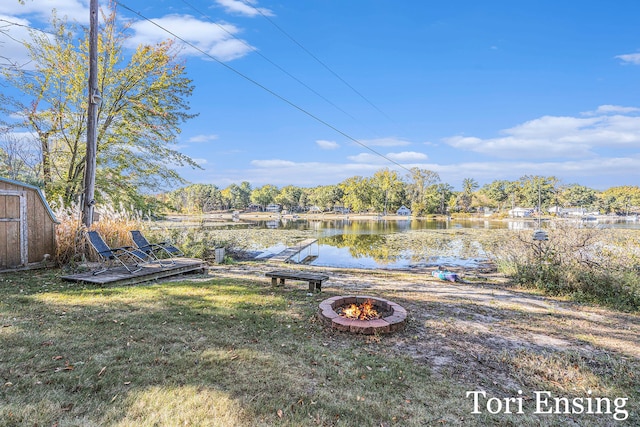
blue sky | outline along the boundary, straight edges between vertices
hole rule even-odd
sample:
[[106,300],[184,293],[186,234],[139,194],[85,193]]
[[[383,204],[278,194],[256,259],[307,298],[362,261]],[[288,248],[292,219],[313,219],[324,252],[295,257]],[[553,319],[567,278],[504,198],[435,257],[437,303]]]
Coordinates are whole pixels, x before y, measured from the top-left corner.
[[[497,179],[515,180],[525,175],[558,176],[564,184],[577,183],[599,189],[640,183],[640,3],[634,0],[606,1],[499,1],[267,0],[120,0],[119,13],[122,19],[133,19],[131,44],[155,42],[174,37],[140,17],[148,18],[199,49],[185,48],[182,54],[196,89],[189,103],[198,117],[184,125],[176,148],[198,161],[203,170],[181,169],[181,174],[193,183],[213,183],[223,188],[233,183],[311,186],[338,183],[351,176],[370,176],[381,168],[392,168],[404,176],[412,166],[432,170],[458,190],[464,178],[473,178],[482,185]],[[13,22],[45,29],[52,8],[82,23],[88,22],[88,0],[27,0],[23,7],[15,0],[4,0],[0,6],[0,24]],[[0,35],[3,56],[20,57],[19,45]],[[23,27],[9,26],[12,38],[22,37]]]

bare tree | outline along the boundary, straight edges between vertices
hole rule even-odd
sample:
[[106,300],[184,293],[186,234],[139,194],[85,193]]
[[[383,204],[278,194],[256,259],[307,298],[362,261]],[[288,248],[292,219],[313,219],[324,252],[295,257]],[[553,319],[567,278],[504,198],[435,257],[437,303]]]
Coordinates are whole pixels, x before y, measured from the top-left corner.
[[5,132],[0,136],[0,172],[12,180],[37,181],[39,174],[40,156],[33,140],[27,137],[21,137],[15,133]]

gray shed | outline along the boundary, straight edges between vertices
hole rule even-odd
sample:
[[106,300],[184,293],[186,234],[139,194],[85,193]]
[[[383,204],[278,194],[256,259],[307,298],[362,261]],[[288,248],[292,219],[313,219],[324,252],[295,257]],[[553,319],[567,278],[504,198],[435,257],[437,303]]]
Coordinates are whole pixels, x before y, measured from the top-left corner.
[[0,270],[23,267],[42,262],[47,254],[53,257],[56,251],[55,226],[58,222],[40,189],[28,184],[0,177]]

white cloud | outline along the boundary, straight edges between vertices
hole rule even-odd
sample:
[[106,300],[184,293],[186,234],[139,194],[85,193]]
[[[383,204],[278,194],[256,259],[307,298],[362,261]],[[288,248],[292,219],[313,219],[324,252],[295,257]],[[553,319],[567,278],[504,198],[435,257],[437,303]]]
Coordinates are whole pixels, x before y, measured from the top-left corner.
[[[458,149],[471,151],[502,158],[550,159],[555,158],[582,158],[593,157],[595,149],[632,148],[640,144],[640,117],[632,115],[601,115],[585,118],[545,116],[502,131],[503,137],[482,139],[477,137],[454,136],[443,140],[449,145]],[[602,112],[612,112],[619,111],[620,107],[602,106]],[[629,112],[636,112],[632,107],[623,107]]]
[[[438,172],[442,181],[459,188],[464,178],[472,177],[482,183],[487,183],[497,179],[516,180],[525,175],[555,176],[567,183],[577,182],[598,189],[605,189],[613,185],[619,185],[620,177],[635,176],[640,168],[640,155],[610,158],[600,157],[584,160],[550,161],[544,162],[524,161],[451,162],[447,163],[421,163],[418,167]],[[253,160],[250,168],[229,170],[225,169],[223,174],[216,168],[210,168],[209,172],[205,171],[185,171],[185,175],[194,174],[187,178],[195,182],[212,182],[222,186],[247,180],[254,186],[269,184],[280,186],[289,185],[308,187],[319,185],[337,184],[352,176],[371,176],[384,166],[403,174],[407,172],[394,164],[353,162],[347,163],[295,162],[280,159],[272,160]],[[374,159],[380,157],[372,155]]]
[[288,160],[273,159],[271,160],[253,160],[249,163],[255,167],[271,169],[286,168],[292,167],[296,165],[296,163]]
[[582,114],[587,116],[591,116],[601,114],[619,113],[624,114],[630,114],[640,112],[640,108],[634,107],[628,107],[612,105],[600,105],[595,111],[591,111],[583,113]]
[[423,153],[410,151],[394,153],[389,153],[385,156],[395,161],[407,163],[408,162],[423,161],[428,159],[427,155]]
[[348,160],[358,163],[377,164],[388,163],[388,160],[386,160],[380,156],[376,155],[372,153],[362,153],[352,156],[348,156]]
[[346,163],[295,162],[284,160],[255,160],[251,162],[252,168],[244,170],[225,171],[225,175],[218,175],[213,168],[211,174],[204,176],[200,173],[197,178],[203,182],[213,182],[222,186],[243,181],[248,181],[255,186],[270,184],[279,186],[292,185],[307,187],[330,184],[336,184],[348,178],[355,176],[370,176],[380,169],[380,165]]
[[362,153],[352,156],[348,156],[348,160],[358,163],[366,163],[374,165],[388,164],[390,163],[389,159],[399,163],[413,163],[425,161],[429,158],[426,154],[417,152],[407,151],[408,152],[388,153],[384,154],[385,157],[371,153]]
[[454,163],[446,165],[430,165],[429,169],[433,170],[439,173],[443,181],[455,186],[460,184],[464,178],[471,176],[480,182],[489,182],[502,179],[509,180],[516,180],[525,175],[555,176],[567,183],[577,182],[593,188],[605,189],[612,185],[612,181],[609,177],[618,182],[620,176],[634,176],[640,168],[640,156],[607,158],[597,157],[588,160],[548,162],[518,161],[492,162],[476,162]]
[[203,158],[194,158],[192,159],[196,164],[200,165],[204,165],[208,163],[208,160]]
[[132,38],[127,40],[127,46],[133,48],[141,44],[153,45],[174,36],[167,33],[163,28],[195,47],[185,45],[183,53],[197,56],[207,54],[221,61],[229,61],[243,56],[253,49],[249,44],[235,37],[240,32],[237,27],[231,24],[223,23],[213,23],[199,20],[189,15],[168,15],[153,20],[158,26],[148,21],[136,21],[131,27],[135,34]]
[[228,13],[239,14],[244,16],[253,17],[258,15],[273,16],[273,13],[269,9],[263,8],[257,8],[255,5],[257,2],[250,0],[241,1],[239,0],[216,0],[216,3],[223,7]]
[[67,17],[68,19],[83,23],[89,23],[89,14],[88,1],[74,0],[31,0],[25,1],[24,5],[19,4],[18,0],[3,0],[0,4],[0,14],[4,14],[16,16],[32,16],[43,22],[49,22],[53,9],[55,9],[59,18]]
[[636,53],[632,54],[628,54],[618,55],[614,58],[622,59],[623,63],[628,63],[638,65],[640,65],[640,53]]
[[320,148],[324,150],[332,150],[336,149],[340,147],[339,144],[333,141],[321,140],[317,140],[316,143],[319,147]]
[[367,146],[379,146],[379,147],[383,146],[387,147],[396,146],[404,146],[409,145],[412,143],[401,138],[391,137],[387,137],[385,138],[381,138],[366,140],[360,140],[361,143]]
[[192,137],[188,139],[188,142],[200,143],[214,141],[212,140],[216,140],[220,137],[219,136],[215,134],[210,134],[206,135],[202,134],[201,135],[197,135]]

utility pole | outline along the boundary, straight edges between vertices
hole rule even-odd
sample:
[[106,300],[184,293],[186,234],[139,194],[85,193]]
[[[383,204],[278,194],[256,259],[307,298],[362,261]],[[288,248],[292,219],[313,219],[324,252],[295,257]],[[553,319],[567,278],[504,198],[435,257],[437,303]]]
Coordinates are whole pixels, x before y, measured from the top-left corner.
[[86,160],[84,186],[84,190],[82,219],[85,226],[90,227],[93,221],[93,211],[95,192],[96,161],[97,153],[97,122],[98,110],[101,99],[97,85],[98,81],[98,63],[97,59],[98,37],[98,0],[90,0],[90,22],[89,45],[89,71],[88,94],[87,131]]

